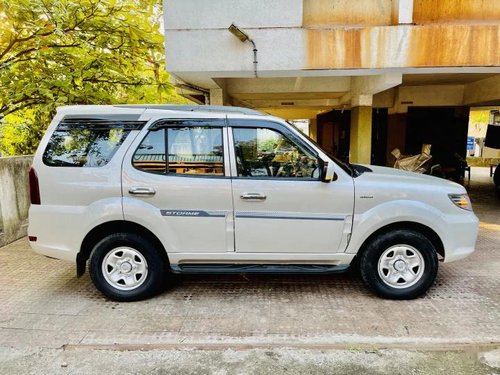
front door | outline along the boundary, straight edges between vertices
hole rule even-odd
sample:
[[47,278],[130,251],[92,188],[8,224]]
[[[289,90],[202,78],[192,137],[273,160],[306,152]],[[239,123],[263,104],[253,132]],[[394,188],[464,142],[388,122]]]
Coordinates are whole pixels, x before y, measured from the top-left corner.
[[231,184],[226,156],[227,143],[222,140],[227,139],[224,119],[216,120],[166,120],[143,132],[129,150],[123,166],[123,203],[125,219],[141,224],[158,235],[169,253],[217,253],[234,251]]
[[343,175],[331,183],[320,182],[319,173],[320,161],[315,151],[291,131],[281,124],[268,122],[255,123],[242,120],[230,120],[232,127],[229,137],[234,149],[232,172],[233,195],[235,220],[235,248],[237,252],[248,253],[333,253],[344,250],[341,245],[345,246],[346,238],[350,231],[353,208],[353,178]]

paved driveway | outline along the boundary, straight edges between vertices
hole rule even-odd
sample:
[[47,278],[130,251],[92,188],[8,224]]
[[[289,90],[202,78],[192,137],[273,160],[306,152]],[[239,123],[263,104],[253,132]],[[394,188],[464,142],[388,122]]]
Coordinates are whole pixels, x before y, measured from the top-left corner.
[[170,289],[150,300],[133,303],[117,303],[106,299],[95,290],[87,273],[80,279],[76,279],[74,264],[41,257],[30,250],[26,238],[0,249],[0,347],[27,348],[79,348],[163,349],[188,347],[203,348],[265,348],[270,347],[313,348],[357,348],[370,347],[453,348],[471,345],[491,347],[500,344],[500,199],[495,198],[486,168],[472,170],[474,180],[469,186],[475,210],[482,222],[476,252],[465,261],[441,265],[436,285],[422,298],[411,301],[391,301],[373,297],[356,275],[310,276],[192,276],[178,278]]

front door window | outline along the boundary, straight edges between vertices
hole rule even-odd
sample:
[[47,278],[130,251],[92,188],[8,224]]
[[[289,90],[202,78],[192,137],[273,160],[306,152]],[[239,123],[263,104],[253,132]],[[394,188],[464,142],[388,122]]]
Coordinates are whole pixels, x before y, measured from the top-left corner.
[[300,147],[282,134],[274,130],[266,128],[233,128],[233,133],[235,149],[238,177],[256,177],[317,179],[318,159]]

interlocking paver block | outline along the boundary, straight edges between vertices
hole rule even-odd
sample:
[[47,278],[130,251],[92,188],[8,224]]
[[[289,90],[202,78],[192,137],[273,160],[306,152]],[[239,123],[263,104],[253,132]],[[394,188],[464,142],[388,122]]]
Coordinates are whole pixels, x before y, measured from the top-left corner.
[[59,347],[65,344],[166,344],[208,342],[276,342],[286,344],[297,342],[315,343],[386,342],[392,340],[450,342],[500,342],[500,200],[494,196],[493,186],[488,177],[476,177],[482,171],[474,169],[470,190],[474,208],[481,220],[481,228],[476,252],[464,261],[441,265],[436,283],[424,297],[410,301],[391,301],[381,299],[371,294],[356,275],[308,276],[239,276],[188,276],[177,278],[173,287],[155,298],[135,303],[119,303],[105,299],[94,287],[87,273],[81,278],[76,278],[73,264],[40,256],[31,251],[26,238],[0,249],[0,346],[26,346]]

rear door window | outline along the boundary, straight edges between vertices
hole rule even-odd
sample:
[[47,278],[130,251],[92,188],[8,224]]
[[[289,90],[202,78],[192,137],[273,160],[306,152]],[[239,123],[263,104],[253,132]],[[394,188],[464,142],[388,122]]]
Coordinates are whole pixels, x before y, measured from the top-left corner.
[[188,175],[224,176],[224,161],[222,135],[222,127],[214,127],[194,126],[192,127],[171,127],[156,129],[149,132],[139,146],[133,157],[133,164],[135,168],[148,172],[167,174]]

